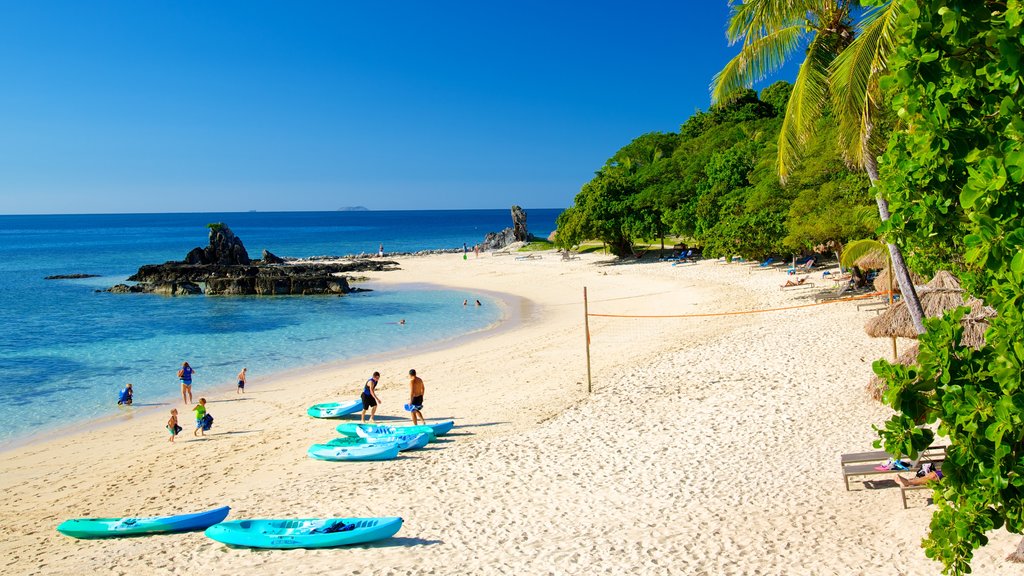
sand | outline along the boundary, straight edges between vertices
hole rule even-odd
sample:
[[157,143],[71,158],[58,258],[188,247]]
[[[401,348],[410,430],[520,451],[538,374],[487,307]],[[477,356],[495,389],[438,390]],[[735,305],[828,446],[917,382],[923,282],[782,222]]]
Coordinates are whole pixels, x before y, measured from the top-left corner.
[[[195,394],[208,397],[216,426],[205,439],[191,437],[189,409],[177,403],[186,432],[170,445],[163,428],[170,406],[136,411],[130,418],[0,452],[0,487],[7,496],[0,510],[0,574],[314,574],[338,571],[361,574],[937,574],[939,566],[925,558],[919,545],[933,510],[926,491],[915,492],[904,511],[894,482],[854,483],[845,491],[838,463],[839,453],[867,450],[889,411],[864,393],[872,360],[887,353],[889,342],[866,338],[861,326],[873,314],[846,303],[738,316],[648,319],[591,318],[593,393],[587,394],[582,293],[588,287],[591,314],[676,315],[805,305],[828,282],[813,274],[816,285],[780,290],[787,277],[780,270],[711,262],[681,266],[643,260],[619,264],[597,254],[565,263],[549,251],[539,258],[446,255],[400,258],[401,271],[372,275],[370,286],[384,291],[397,284],[424,283],[472,290],[503,306],[506,320],[498,327],[434,346],[273,376],[251,373],[246,395],[236,396],[233,382],[211,383],[196,379]],[[402,515],[406,523],[395,538],[372,545],[330,550],[258,551],[228,548],[197,533],[102,541],[77,541],[54,532],[58,522],[71,517],[169,514],[231,505],[230,518]],[[335,422],[308,418],[304,408],[316,402],[353,398],[373,369],[381,371],[381,420],[404,418],[408,368],[416,368],[427,384],[424,413],[428,419],[456,418],[457,428],[441,442],[386,463],[327,463],[306,458],[307,445],[331,439]],[[1024,573],[1024,568],[1002,562],[1019,538],[998,530],[974,560],[975,575]]]

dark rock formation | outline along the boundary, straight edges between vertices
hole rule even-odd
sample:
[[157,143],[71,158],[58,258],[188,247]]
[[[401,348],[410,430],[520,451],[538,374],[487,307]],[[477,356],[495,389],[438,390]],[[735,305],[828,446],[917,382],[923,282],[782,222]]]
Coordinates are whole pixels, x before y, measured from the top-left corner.
[[43,279],[47,280],[73,279],[77,279],[99,277],[99,275],[93,274],[76,273],[74,274],[66,274],[54,275],[48,276]]
[[118,284],[104,291],[107,292],[120,294],[129,293],[151,293],[169,296],[176,296],[202,294],[201,288],[197,285],[193,283],[187,282],[178,283],[174,282],[165,282],[167,283],[129,285],[125,284]]
[[397,262],[377,259],[361,259],[330,263],[285,261],[264,249],[262,261],[251,261],[241,241],[223,224],[210,225],[210,244],[206,249],[196,248],[189,252],[184,261],[173,261],[162,264],[144,265],[127,280],[138,282],[137,286],[119,285],[108,290],[115,293],[146,292],[169,295],[204,294],[199,284],[205,284],[205,295],[279,295],[344,294],[354,291],[343,274],[356,272],[383,271],[397,268]]
[[262,262],[265,264],[282,264],[286,262],[283,259],[264,249],[262,253]]
[[481,246],[482,250],[499,250],[516,241],[516,240],[513,228],[507,228],[497,233],[490,232],[486,235]]
[[527,242],[531,239],[527,229],[527,217],[525,211],[517,205],[513,205],[511,208],[511,213],[513,224],[513,232],[515,241]]
[[235,236],[228,226],[222,223],[209,224],[209,245],[204,249],[196,248],[187,253],[184,261],[189,264],[220,265],[248,265],[252,262],[241,240]]

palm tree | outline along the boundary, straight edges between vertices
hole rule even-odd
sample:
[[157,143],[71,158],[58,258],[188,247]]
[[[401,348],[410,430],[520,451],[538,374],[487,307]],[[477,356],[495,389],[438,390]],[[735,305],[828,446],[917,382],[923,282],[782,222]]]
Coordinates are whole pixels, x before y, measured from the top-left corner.
[[[801,150],[813,132],[815,123],[829,106],[841,129],[841,146],[849,162],[865,170],[873,187],[878,181],[877,156],[881,149],[872,123],[881,103],[877,81],[887,68],[887,61],[893,49],[893,32],[897,18],[903,13],[900,2],[890,2],[862,12],[857,26],[853,26],[851,10],[860,4],[854,0],[734,0],[727,35],[731,44],[742,43],[740,51],[714,78],[712,85],[712,101],[726,102],[732,95],[775,72],[803,47],[805,53],[787,105],[778,145],[778,172],[783,182],[799,160]],[[917,332],[924,333],[923,311],[901,251],[890,242],[888,248],[895,275]],[[881,221],[887,221],[890,216],[887,200],[878,191],[876,201]]]

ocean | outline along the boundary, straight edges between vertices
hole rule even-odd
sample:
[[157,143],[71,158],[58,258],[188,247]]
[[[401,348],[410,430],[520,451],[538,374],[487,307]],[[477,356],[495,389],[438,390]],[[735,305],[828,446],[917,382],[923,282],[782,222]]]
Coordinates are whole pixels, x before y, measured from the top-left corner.
[[[142,265],[182,259],[191,248],[208,245],[208,223],[225,222],[242,241],[252,258],[260,258],[263,248],[283,258],[376,253],[381,243],[386,253],[456,248],[481,242],[485,234],[511,226],[510,211],[504,210],[283,212],[0,216],[0,279],[0,324],[8,333],[0,341],[0,446],[117,413],[117,393],[128,381],[134,384],[136,405],[156,404],[181,397],[176,371],[184,360],[195,368],[194,389],[198,396],[209,390],[230,390],[236,374],[244,365],[254,386],[280,372],[435,343],[488,328],[500,320],[500,307],[483,294],[409,286],[338,296],[165,297],[151,294],[112,294],[98,291],[124,281]],[[529,231],[544,238],[554,229],[558,209],[527,209]],[[47,275],[97,274],[93,279],[43,280]],[[480,299],[485,306],[463,308],[464,299]]]

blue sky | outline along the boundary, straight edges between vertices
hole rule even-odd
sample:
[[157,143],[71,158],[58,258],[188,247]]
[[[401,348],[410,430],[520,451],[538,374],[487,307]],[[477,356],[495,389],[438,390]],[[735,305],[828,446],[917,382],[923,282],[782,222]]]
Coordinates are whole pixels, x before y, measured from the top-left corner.
[[373,209],[564,207],[607,158],[637,135],[653,131],[674,131],[696,108],[707,109],[709,79],[734,53],[723,36],[729,9],[726,0],[682,2],[502,2],[178,1],[132,2],[5,2],[0,31],[0,213],[188,212],[266,210],[330,210],[358,204]]

